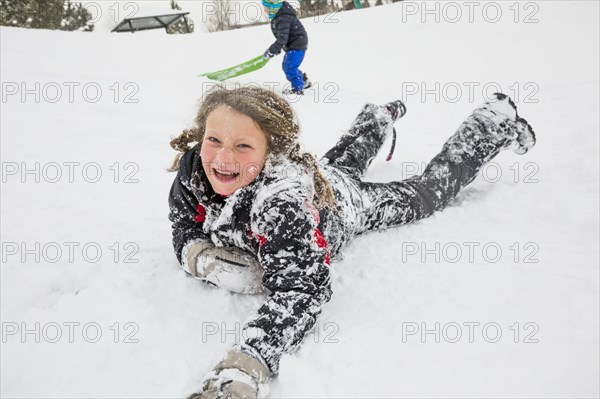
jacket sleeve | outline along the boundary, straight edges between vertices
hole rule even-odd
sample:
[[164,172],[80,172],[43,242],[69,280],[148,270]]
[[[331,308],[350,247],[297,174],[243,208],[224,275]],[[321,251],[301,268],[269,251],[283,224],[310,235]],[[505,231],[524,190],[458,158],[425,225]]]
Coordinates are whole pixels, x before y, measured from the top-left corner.
[[178,260],[182,265],[182,251],[186,245],[195,241],[209,241],[210,239],[203,231],[203,215],[199,214],[199,202],[190,189],[190,183],[194,162],[196,159],[193,152],[195,150],[190,150],[182,157],[179,170],[172,185],[169,196],[169,219],[172,223],[173,247]]
[[275,54],[279,54],[284,47],[288,42],[290,32],[293,20],[290,16],[284,15],[276,22],[276,40],[268,49],[270,53]]
[[328,250],[325,242],[317,227],[317,221],[301,196],[288,193],[265,201],[265,205],[259,213],[259,221],[253,224],[261,233],[257,235],[260,242],[258,256],[264,270],[263,285],[271,291],[264,304],[258,309],[256,317],[245,325],[244,343],[259,353],[274,374],[278,373],[279,361],[282,354],[291,351],[298,346],[306,334],[314,326],[323,304],[329,300],[331,295]]

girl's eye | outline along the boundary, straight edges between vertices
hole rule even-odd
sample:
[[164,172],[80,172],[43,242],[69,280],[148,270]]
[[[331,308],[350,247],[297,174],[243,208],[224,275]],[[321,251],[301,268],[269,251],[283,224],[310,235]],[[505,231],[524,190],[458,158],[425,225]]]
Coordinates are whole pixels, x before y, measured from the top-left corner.
[[245,149],[253,148],[250,145],[246,144],[239,144],[238,147]]
[[219,140],[217,138],[210,136],[206,138],[208,139],[207,140],[214,143],[219,143]]

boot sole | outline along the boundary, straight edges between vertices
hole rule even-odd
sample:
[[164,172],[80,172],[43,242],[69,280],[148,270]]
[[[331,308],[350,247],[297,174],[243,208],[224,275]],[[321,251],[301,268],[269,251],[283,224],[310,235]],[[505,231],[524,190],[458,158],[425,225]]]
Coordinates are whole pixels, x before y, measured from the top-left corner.
[[529,124],[524,118],[518,117],[516,124],[517,125],[518,133],[516,140],[519,146],[513,151],[516,153],[521,155],[527,153],[530,149],[534,147],[536,143],[536,136],[532,128]]

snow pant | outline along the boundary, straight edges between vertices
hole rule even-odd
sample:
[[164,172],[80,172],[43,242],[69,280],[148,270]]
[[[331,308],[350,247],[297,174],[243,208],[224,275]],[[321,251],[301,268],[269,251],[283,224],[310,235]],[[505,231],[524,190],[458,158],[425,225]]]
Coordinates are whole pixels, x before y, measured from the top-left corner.
[[429,216],[442,209],[467,185],[474,180],[482,166],[514,141],[516,127],[509,119],[500,122],[473,112],[443,146],[441,151],[428,164],[422,174],[405,180],[386,183],[363,182],[362,178],[391,131],[393,122],[389,113],[383,112],[382,107],[369,104],[360,113],[349,129],[323,157],[321,164],[333,187],[339,212],[326,211],[321,213],[322,228],[333,255],[347,242],[355,236],[364,232],[406,224]]
[[282,67],[287,79],[291,84],[292,88],[298,91],[302,91],[304,88],[304,82],[303,75],[299,68],[305,56],[306,50],[288,50],[285,55],[283,61]]

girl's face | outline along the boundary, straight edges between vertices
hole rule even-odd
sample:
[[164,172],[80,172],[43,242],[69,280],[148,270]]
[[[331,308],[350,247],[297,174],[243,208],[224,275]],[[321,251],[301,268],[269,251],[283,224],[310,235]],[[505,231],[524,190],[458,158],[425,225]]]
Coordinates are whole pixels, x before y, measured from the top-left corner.
[[250,117],[239,113],[227,106],[220,106],[210,113],[206,121],[206,128],[201,148],[201,155],[204,170],[213,189],[216,193],[227,196],[239,189],[248,185],[256,178],[263,169],[267,154],[267,140],[265,135]]

